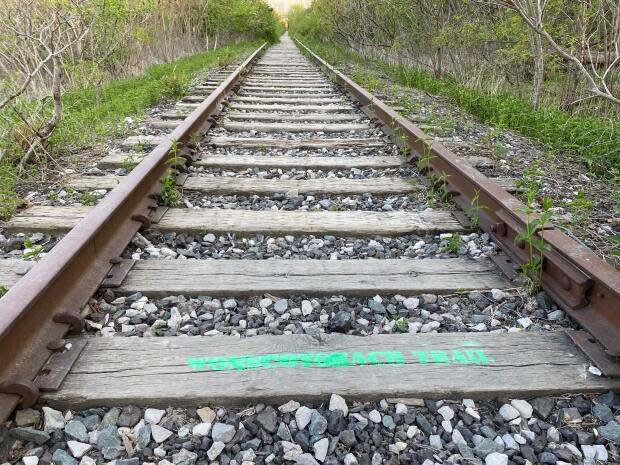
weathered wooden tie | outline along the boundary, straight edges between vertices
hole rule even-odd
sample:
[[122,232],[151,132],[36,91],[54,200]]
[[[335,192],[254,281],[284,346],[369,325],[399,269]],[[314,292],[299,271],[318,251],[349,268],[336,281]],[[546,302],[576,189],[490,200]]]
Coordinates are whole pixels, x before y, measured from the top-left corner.
[[365,337],[325,333],[320,339],[307,335],[258,336],[249,338],[221,337],[210,339],[199,337],[127,338],[91,338],[59,390],[43,394],[43,400],[53,407],[77,410],[99,406],[137,405],[152,407],[219,405],[243,407],[259,402],[281,404],[292,399],[301,402],[327,403],[332,393],[338,393],[350,402],[358,400],[362,402],[387,398],[428,399],[498,397],[527,398],[547,395],[606,391],[620,389],[620,381],[591,375],[587,372],[588,360],[563,332],[476,334],[461,333],[376,335]]
[[[209,208],[203,209],[173,208],[168,210],[159,223],[152,224],[151,228],[155,230],[199,233],[208,230],[212,232],[248,235],[260,233],[269,234],[312,234],[319,235],[330,234],[348,237],[359,237],[380,235],[393,236],[408,234],[424,234],[438,232],[461,232],[466,229],[448,211],[429,211],[417,212],[399,211],[385,212],[363,211],[318,211],[240,210]],[[5,230],[15,232],[64,232],[74,227],[77,222],[86,216],[91,207],[56,207],[34,206],[15,216],[3,225]]]

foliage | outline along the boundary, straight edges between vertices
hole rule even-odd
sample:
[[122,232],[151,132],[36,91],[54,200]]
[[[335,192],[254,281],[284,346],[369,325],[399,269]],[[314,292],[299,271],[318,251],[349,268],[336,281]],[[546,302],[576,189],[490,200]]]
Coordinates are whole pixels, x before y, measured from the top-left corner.
[[316,40],[303,38],[320,56],[328,56],[333,63],[350,62],[371,65],[397,82],[410,87],[415,87],[430,93],[447,96],[457,105],[486,122],[499,128],[511,129],[542,142],[549,151],[558,152],[577,153],[590,169],[602,175],[608,175],[612,168],[620,166],[620,129],[615,122],[594,116],[580,115],[572,115],[559,108],[544,107],[534,110],[529,102],[506,93],[491,94],[482,89],[465,86],[451,77],[437,78],[427,71],[402,65],[392,65],[383,60],[369,60],[343,47],[327,46]]
[[527,281],[529,290],[533,293],[538,291],[542,285],[542,280],[544,253],[549,248],[544,239],[544,225],[551,219],[552,213],[552,202],[550,198],[544,198],[541,205],[542,213],[539,214],[535,200],[536,192],[533,191],[528,193],[527,204],[520,211],[526,215],[525,230],[515,238],[515,243],[523,243],[523,247],[527,249],[530,260],[521,265],[521,271],[522,275]]

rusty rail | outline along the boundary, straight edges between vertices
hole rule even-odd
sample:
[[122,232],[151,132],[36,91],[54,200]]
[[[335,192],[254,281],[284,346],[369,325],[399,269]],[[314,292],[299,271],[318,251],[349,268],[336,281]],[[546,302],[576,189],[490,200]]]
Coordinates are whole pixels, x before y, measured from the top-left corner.
[[[82,332],[83,320],[80,311],[105,278],[109,276],[112,266],[119,262],[118,257],[138,230],[161,217],[162,212],[157,206],[157,199],[162,186],[160,181],[168,169],[169,152],[180,143],[185,145],[180,155],[186,158],[193,158],[192,149],[188,144],[193,133],[206,131],[212,124],[212,115],[216,114],[244,71],[265,48],[265,43],[256,50],[221,84],[160,144],[113,190],[81,221],[28,273],[28,279],[22,279],[0,299],[0,423],[5,421],[17,405],[29,406],[36,402],[40,391],[54,389],[60,384],[62,367],[76,358],[83,346],[78,343],[65,344],[65,335]],[[62,360],[53,360],[61,350],[64,354]]]
[[[620,273],[602,260],[589,249],[550,225],[546,225],[543,234],[549,249],[544,252],[542,288],[575,320],[586,330],[569,333],[575,342],[607,376],[620,377]],[[498,244],[515,265],[522,265],[531,259],[524,242],[515,240],[527,225],[527,217],[522,212],[524,204],[439,143],[428,144],[429,137],[424,134],[422,130],[323,60],[296,38],[302,48],[370,113],[382,122],[411,149],[410,161],[423,159],[425,167],[444,179],[455,203],[466,213],[482,204],[484,209],[476,209],[480,227]]]

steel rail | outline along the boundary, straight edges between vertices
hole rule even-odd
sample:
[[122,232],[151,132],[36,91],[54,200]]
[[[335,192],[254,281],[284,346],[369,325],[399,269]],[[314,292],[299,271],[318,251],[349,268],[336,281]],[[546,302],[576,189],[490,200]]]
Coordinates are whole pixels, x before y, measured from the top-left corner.
[[[264,44],[257,49],[238,67],[160,144],[95,207],[38,263],[0,299],[0,423],[5,421],[19,403],[26,407],[35,403],[41,390],[47,389],[40,380],[51,373],[39,373],[54,353],[71,350],[64,340],[66,335],[79,333],[84,325],[80,311],[110,272],[111,268],[137,231],[157,216],[157,199],[162,187],[161,180],[169,168],[169,153],[180,144],[188,144],[193,134],[203,132],[212,125],[212,115],[219,111],[220,105],[229,95],[246,69],[265,48]],[[185,148],[183,155],[191,158],[190,149]]]
[[[525,243],[517,239],[528,223],[528,218],[523,212],[524,204],[438,142],[428,143],[430,138],[418,127],[368,92],[317,55],[299,40],[295,39],[308,55],[330,75],[370,113],[387,126],[395,136],[403,141],[410,150],[410,161],[422,162],[424,171],[430,170],[444,181],[453,200],[464,212],[476,211],[480,226],[502,249],[515,265],[519,266],[529,261],[531,257]],[[575,342],[607,376],[620,377],[620,273],[597,256],[589,249],[550,225],[545,225],[542,235],[549,249],[544,251],[542,285],[544,290],[575,320],[587,331],[570,332]]]

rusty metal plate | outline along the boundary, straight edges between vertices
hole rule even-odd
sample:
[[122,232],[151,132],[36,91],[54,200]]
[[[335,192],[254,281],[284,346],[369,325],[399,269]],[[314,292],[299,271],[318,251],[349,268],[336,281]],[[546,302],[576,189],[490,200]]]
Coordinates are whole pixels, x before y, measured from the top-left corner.
[[41,392],[55,391],[59,389],[62,382],[75,362],[87,343],[86,338],[72,338],[63,341],[64,343],[61,349],[54,352],[43,367],[35,380],[35,383]]

